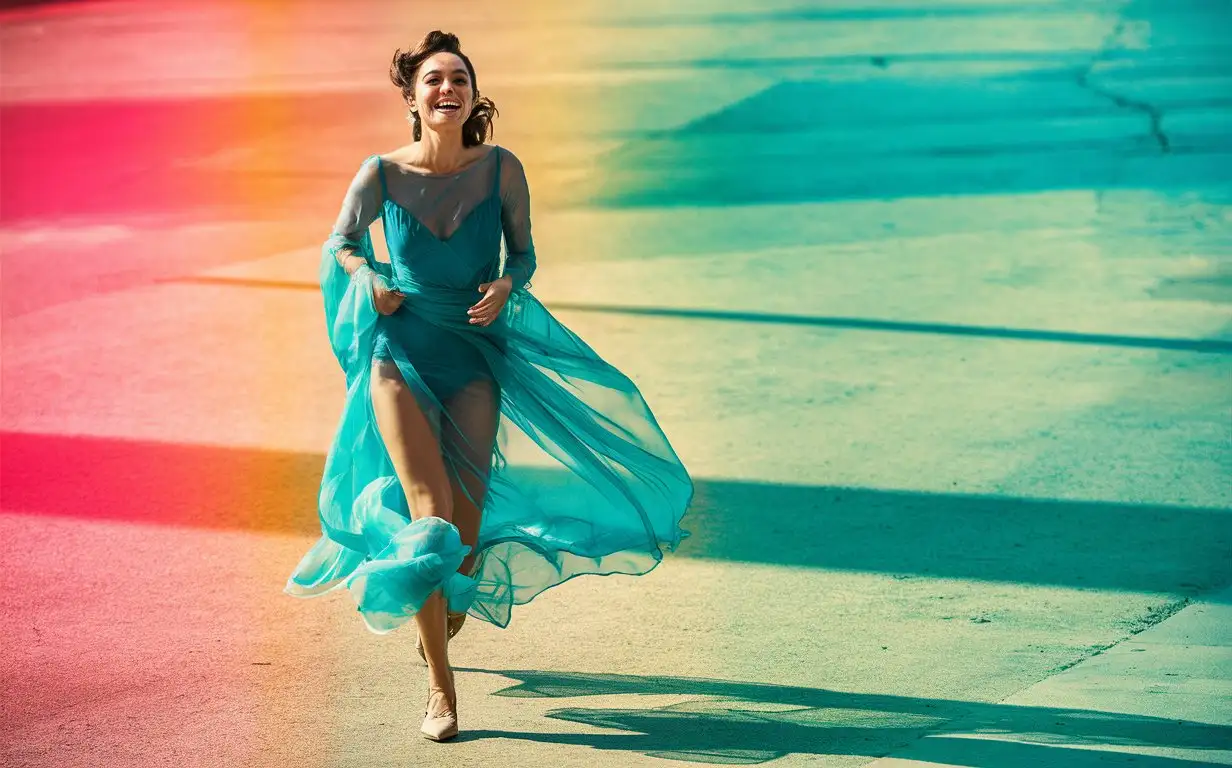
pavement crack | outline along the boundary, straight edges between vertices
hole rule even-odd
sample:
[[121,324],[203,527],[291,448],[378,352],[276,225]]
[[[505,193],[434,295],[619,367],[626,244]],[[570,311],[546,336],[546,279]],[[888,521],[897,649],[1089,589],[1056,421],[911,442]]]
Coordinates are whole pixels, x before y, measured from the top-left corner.
[[1091,81],[1095,68],[1126,31],[1126,23],[1124,18],[1118,18],[1117,23],[1104,39],[1100,46],[1100,50],[1082,70],[1077,73],[1075,80],[1078,86],[1110,101],[1120,108],[1143,113],[1148,117],[1150,133],[1164,155],[1171,153],[1170,141],[1162,126],[1163,110],[1157,106],[1116,93]]
[[1079,86],[1113,102],[1118,107],[1144,113],[1148,117],[1150,133],[1160,148],[1162,153],[1167,154],[1171,152],[1170,141],[1162,126],[1163,110],[1147,102],[1132,99],[1102,87],[1090,81],[1090,77],[1094,64],[1076,76],[1076,81]]

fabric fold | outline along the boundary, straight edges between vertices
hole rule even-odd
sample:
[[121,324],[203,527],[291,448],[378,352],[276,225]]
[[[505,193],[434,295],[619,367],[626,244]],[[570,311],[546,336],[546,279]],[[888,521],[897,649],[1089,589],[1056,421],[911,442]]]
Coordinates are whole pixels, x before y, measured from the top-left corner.
[[[411,618],[435,589],[443,590],[453,612],[464,611],[503,628],[509,623],[512,607],[578,575],[646,574],[688,534],[679,526],[694,492],[692,482],[635,385],[550,314],[528,290],[515,290],[496,323],[485,328],[466,323],[465,306],[476,299],[451,288],[396,278],[389,266],[376,260],[367,233],[346,241],[369,265],[351,277],[335,260],[336,239],[322,249],[320,275],[329,343],[346,377],[347,393],[341,418],[326,458],[318,502],[322,536],[294,569],[285,592],[307,598],[345,585],[371,631],[386,633]],[[456,572],[469,551],[455,526],[439,518],[413,518],[375,424],[370,393],[374,341],[382,317],[375,309],[370,285],[376,278],[407,295],[400,309],[453,334],[469,354],[479,353],[500,390],[500,432],[519,431],[534,454],[527,463],[506,465],[498,449],[492,454],[473,579]],[[394,350],[393,358],[426,413],[448,422],[448,412],[427,387],[415,386],[421,376],[409,359]],[[466,467],[467,457],[445,455],[447,467]]]

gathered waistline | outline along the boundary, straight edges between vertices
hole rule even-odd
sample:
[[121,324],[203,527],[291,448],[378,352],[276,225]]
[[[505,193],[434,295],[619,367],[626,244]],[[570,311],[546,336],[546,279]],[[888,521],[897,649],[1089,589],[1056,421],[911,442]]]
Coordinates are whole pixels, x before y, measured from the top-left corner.
[[405,312],[418,316],[436,325],[455,330],[481,332],[491,328],[470,324],[467,310],[483,298],[477,287],[469,289],[462,289],[403,280],[390,280],[392,287],[405,295],[405,299],[395,314]]

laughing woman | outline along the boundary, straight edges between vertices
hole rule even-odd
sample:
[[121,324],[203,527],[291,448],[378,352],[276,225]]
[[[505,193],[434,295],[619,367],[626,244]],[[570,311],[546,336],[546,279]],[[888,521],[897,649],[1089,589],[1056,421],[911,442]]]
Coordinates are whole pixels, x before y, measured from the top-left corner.
[[[457,703],[447,644],[467,614],[501,627],[508,625],[512,607],[579,574],[646,574],[686,535],[679,525],[694,491],[690,478],[634,384],[561,324],[527,291],[537,263],[531,236],[529,192],[522,165],[511,151],[486,143],[496,107],[479,93],[474,69],[454,35],[432,31],[413,51],[396,53],[390,72],[409,108],[412,143],[363,162],[346,195],[341,212],[322,253],[321,278],[330,343],[345,373],[347,394],[342,416],[327,458],[317,506],[323,535],[291,574],[285,591],[303,598],[346,587],[370,630],[384,634],[413,618],[428,671],[428,697],[422,731],[429,739],[444,740],[458,734]],[[528,453],[521,469],[505,463],[498,446],[506,429],[522,440]],[[380,218],[390,261],[377,261],[367,229]]]

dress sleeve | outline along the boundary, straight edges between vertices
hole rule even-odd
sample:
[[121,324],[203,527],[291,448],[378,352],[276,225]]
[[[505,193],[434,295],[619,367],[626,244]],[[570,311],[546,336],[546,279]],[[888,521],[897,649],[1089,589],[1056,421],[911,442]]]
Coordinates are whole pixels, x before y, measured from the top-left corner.
[[374,156],[366,160],[356,174],[347,192],[327,244],[328,249],[345,269],[348,257],[353,257],[360,248],[359,239],[380,215],[384,196],[380,176],[379,160]]
[[536,259],[531,230],[529,188],[522,163],[511,153],[503,150],[500,181],[502,226],[507,250],[505,273],[512,277],[514,291],[529,287],[530,280],[536,269]]

